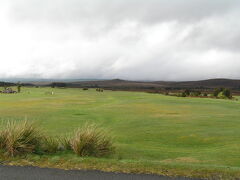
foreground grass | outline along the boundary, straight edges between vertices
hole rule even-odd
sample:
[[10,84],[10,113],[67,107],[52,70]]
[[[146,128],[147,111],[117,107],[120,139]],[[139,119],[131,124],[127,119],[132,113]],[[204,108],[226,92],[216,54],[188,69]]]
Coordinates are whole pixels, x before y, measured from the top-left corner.
[[79,156],[84,157],[104,157],[108,156],[113,153],[115,148],[113,144],[112,138],[106,133],[104,129],[100,128],[93,124],[86,124],[82,127],[77,129],[73,134],[72,137],[62,137],[54,138],[43,134],[39,128],[31,122],[26,120],[17,122],[15,121],[7,121],[7,123],[2,125],[2,130],[0,130],[0,150],[3,156],[11,157],[27,155],[28,154],[36,154],[40,155],[49,154],[54,154],[61,151],[71,151]]
[[120,160],[115,159],[91,158],[81,158],[74,155],[70,153],[58,153],[60,154],[39,156],[37,155],[29,155],[23,158],[19,157],[11,158],[1,157],[1,163],[5,165],[28,166],[35,166],[45,168],[45,167],[52,168],[56,168],[68,170],[99,170],[107,172],[120,172],[124,173],[149,174],[156,174],[165,176],[178,177],[183,177],[200,178],[212,180],[234,180],[240,178],[240,171],[239,167],[230,167],[224,166],[218,167],[205,164],[206,165],[202,165],[179,163],[169,163],[154,161]]
[[38,122],[43,130],[47,133],[52,136],[64,135],[81,126],[87,122],[95,123],[111,131],[117,148],[115,156],[105,159],[77,158],[75,155],[63,154],[48,156],[31,156],[26,158],[26,160],[16,159],[8,159],[12,163],[22,163],[31,164],[40,166],[63,167],[63,165],[70,168],[85,168],[128,172],[153,173],[171,175],[197,176],[201,177],[220,176],[236,177],[239,177],[240,158],[240,153],[239,148],[240,130],[240,102],[236,101],[212,99],[186,98],[181,98],[165,96],[154,94],[131,92],[116,92],[106,91],[99,93],[94,90],[84,91],[77,89],[54,89],[54,95],[50,95],[51,88],[23,88],[21,94],[8,95],[0,94],[0,112],[2,121],[11,120],[21,120],[25,118]]

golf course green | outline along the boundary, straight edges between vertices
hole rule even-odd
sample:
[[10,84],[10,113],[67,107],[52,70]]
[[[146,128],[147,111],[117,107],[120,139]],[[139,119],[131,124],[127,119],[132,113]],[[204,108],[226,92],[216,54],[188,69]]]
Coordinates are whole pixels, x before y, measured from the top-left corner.
[[87,90],[66,88],[64,89],[39,87],[41,88],[22,88],[21,93],[13,94],[0,94],[0,115],[2,122],[9,120],[21,120],[25,119],[36,122],[45,132],[54,137],[56,137],[70,133],[75,129],[86,123],[94,123],[108,130],[114,138],[116,149],[116,153],[110,157],[105,161],[117,160],[115,161],[152,163],[155,167],[162,165],[184,167],[197,167],[230,168],[237,170],[240,166],[240,102],[235,100],[227,100],[204,98],[185,98],[138,92],[110,91],[98,92],[94,89]]

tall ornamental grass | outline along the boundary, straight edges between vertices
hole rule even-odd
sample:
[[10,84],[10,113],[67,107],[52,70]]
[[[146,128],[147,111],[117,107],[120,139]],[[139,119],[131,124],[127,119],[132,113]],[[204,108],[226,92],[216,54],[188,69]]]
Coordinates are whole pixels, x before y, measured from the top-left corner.
[[100,157],[109,155],[114,152],[114,148],[112,139],[107,132],[100,128],[95,125],[91,125],[87,124],[76,130],[72,136],[67,136],[60,138],[55,138],[44,135],[35,124],[27,121],[9,121],[0,129],[0,152],[2,152],[8,156],[14,156],[23,155],[29,153],[46,154],[55,153],[59,151],[72,151],[80,156],[89,156]]
[[22,121],[18,122],[14,121],[9,121],[4,125],[4,129],[0,131],[0,147],[7,155],[12,156],[21,155],[21,154],[37,152],[39,150],[41,143],[42,135],[41,133],[35,125],[26,121]]
[[75,132],[73,137],[70,140],[70,144],[73,150],[77,155],[82,156],[89,156],[100,157],[109,155],[114,152],[114,148],[112,138],[103,130],[95,125],[91,125],[87,124],[80,128]]

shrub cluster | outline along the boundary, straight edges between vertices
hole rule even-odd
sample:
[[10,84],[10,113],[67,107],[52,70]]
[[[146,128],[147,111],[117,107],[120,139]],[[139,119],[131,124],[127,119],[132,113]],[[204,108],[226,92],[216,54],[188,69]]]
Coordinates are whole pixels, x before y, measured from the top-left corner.
[[74,132],[73,136],[68,137],[56,138],[50,137],[43,134],[41,130],[34,124],[27,121],[20,122],[10,121],[3,125],[0,132],[0,150],[4,155],[9,156],[15,156],[22,155],[30,153],[40,154],[44,154],[55,153],[59,151],[72,151],[80,156],[91,156],[100,157],[109,155],[114,152],[114,148],[112,138],[107,135],[106,131],[103,130],[95,125],[85,125]]
[[165,92],[165,95],[173,96],[182,97],[208,97],[208,93],[206,92],[202,92],[198,90],[194,90],[186,89],[184,91],[177,93],[173,93]]
[[190,96],[190,97],[205,96],[206,95],[207,96],[204,92],[203,95],[200,91],[196,91],[187,89],[185,90],[183,90],[185,91],[180,94],[180,97],[186,97]]
[[213,95],[214,97],[221,98],[226,98],[231,99],[232,98],[232,94],[230,90],[225,88],[218,88],[214,90]]
[[103,92],[103,89],[99,88],[97,88],[96,91],[101,92]]

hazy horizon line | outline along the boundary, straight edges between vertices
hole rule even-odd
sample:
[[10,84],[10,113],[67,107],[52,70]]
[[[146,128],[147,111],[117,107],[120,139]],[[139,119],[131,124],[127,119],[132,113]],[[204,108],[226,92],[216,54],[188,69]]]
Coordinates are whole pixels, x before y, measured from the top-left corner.
[[186,82],[197,81],[214,80],[240,80],[240,79],[230,78],[221,78],[216,77],[216,78],[201,79],[193,80],[157,80],[147,80],[141,79],[143,80],[135,79],[137,80],[131,79],[113,78],[106,79],[100,78],[0,78],[0,81],[5,82],[12,82],[12,83],[21,81],[22,82],[29,82],[33,81],[44,82],[44,81],[49,82],[53,81],[60,82],[64,81],[66,82],[83,81],[98,81],[115,80],[131,81],[144,82],[155,82],[159,81],[168,82]]

